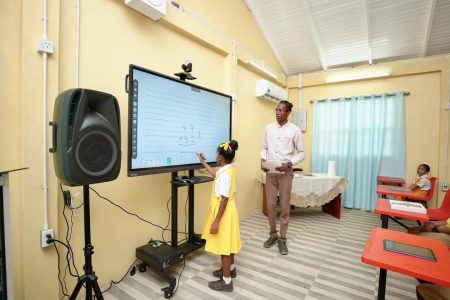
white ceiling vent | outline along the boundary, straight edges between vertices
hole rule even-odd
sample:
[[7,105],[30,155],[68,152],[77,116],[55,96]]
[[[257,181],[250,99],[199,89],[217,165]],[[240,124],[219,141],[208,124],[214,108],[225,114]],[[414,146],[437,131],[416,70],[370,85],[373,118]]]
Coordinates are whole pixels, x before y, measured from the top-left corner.
[[166,0],[125,0],[125,5],[133,9],[150,18],[155,21],[156,21],[165,16],[166,16]]

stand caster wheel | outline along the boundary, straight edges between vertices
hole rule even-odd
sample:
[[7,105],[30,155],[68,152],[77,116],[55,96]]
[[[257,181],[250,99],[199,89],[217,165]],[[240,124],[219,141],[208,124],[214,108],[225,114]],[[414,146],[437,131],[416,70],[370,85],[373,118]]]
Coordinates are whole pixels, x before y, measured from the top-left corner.
[[140,266],[139,264],[139,272],[141,272],[141,273],[145,272],[147,268],[145,264],[141,264]]
[[164,296],[167,300],[168,299],[173,295],[173,288],[170,286],[160,289],[164,292]]

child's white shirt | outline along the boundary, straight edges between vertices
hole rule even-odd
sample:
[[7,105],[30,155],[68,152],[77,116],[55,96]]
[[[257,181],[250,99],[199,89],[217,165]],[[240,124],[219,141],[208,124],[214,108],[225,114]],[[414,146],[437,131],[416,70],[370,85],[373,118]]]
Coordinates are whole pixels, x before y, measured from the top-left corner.
[[225,171],[233,165],[229,164],[228,164],[224,166],[217,170],[217,174],[218,173],[222,172],[216,180],[215,187],[215,193],[216,197],[223,196],[229,198],[230,189],[231,183],[231,178],[228,172]]
[[423,175],[418,177],[415,179],[419,179],[416,185],[419,186],[420,190],[427,191],[431,189],[431,183],[429,179],[427,174],[425,174]]

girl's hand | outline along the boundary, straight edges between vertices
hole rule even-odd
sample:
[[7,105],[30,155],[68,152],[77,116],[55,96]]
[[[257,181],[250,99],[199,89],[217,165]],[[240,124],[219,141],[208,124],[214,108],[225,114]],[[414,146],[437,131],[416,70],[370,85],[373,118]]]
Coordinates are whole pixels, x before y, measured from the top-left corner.
[[203,164],[206,160],[205,156],[203,152],[199,153],[197,153],[197,155],[199,159],[200,163],[201,163]]
[[213,222],[212,226],[211,224],[210,234],[217,234],[219,230],[219,223],[217,222]]

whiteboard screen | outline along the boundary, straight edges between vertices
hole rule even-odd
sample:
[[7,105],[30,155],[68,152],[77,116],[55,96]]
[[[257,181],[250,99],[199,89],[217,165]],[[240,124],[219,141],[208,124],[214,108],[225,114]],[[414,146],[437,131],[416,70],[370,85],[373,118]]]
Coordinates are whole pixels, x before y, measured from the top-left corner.
[[231,97],[227,95],[214,91],[132,65],[130,65],[129,86],[130,111],[129,116],[129,176],[159,173],[201,168],[196,153],[204,152],[208,162],[214,163],[218,145],[231,139]]

